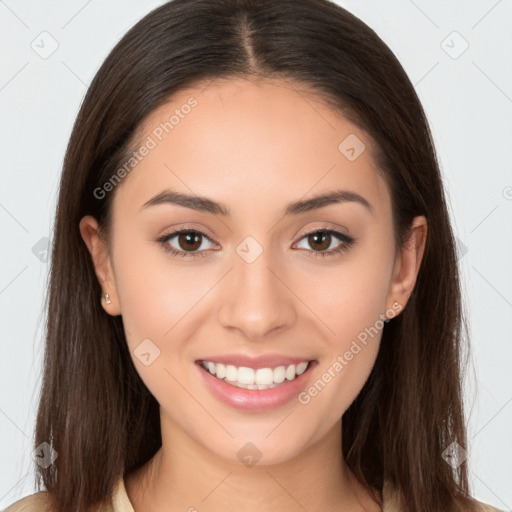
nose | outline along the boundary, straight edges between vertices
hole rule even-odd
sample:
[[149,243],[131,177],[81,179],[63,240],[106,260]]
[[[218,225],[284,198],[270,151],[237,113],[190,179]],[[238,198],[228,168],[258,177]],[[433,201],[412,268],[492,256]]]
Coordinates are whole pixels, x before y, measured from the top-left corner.
[[291,327],[296,320],[296,308],[294,302],[294,296],[287,285],[285,277],[277,270],[278,266],[272,260],[271,251],[264,251],[253,263],[248,263],[236,255],[233,268],[223,285],[221,304],[219,310],[219,320],[224,329],[237,330],[247,339],[255,341],[268,339],[269,333]]

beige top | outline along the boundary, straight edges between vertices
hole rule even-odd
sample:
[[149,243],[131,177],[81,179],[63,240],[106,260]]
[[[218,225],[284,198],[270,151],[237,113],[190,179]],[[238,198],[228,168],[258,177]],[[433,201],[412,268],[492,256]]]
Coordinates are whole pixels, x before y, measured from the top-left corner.
[[[51,512],[47,506],[46,499],[47,491],[41,491],[20,499],[7,508],[2,512]],[[115,486],[111,502],[110,501],[105,509],[105,512],[135,512],[126,492],[123,477],[120,477]],[[405,509],[400,506],[399,494],[386,481],[383,490],[383,512],[404,512]],[[504,512],[496,508],[477,501],[481,508],[481,512]]]

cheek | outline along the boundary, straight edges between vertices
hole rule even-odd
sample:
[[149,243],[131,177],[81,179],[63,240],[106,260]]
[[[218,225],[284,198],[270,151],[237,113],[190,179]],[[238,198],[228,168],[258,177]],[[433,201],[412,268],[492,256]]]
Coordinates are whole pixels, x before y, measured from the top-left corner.
[[336,421],[346,410],[356,397],[366,382],[375,362],[378,352],[383,329],[385,325],[384,318],[392,261],[392,253],[375,249],[374,252],[363,250],[351,259],[347,258],[338,266],[316,272],[314,279],[304,273],[302,283],[303,288],[298,293],[301,297],[308,289],[308,304],[315,316],[321,319],[326,334],[319,352],[323,355],[318,366],[317,379],[299,400],[302,405],[309,407],[312,414],[328,414],[324,418],[327,423]]
[[187,359],[187,341],[193,334],[193,327],[186,321],[194,311],[194,305],[205,292],[205,286],[188,270],[183,271],[167,261],[164,250],[161,254],[147,242],[129,245],[128,241],[136,238],[127,236],[117,238],[114,253],[116,286],[121,306],[124,330],[130,355],[137,372],[144,383],[159,403],[164,404],[172,398],[173,407],[182,410],[190,405],[190,401],[180,384],[185,360]]
[[128,241],[136,237],[119,237],[114,248],[116,288],[120,299],[124,330],[130,355],[139,375],[147,387],[160,403],[164,403],[172,395],[175,406],[190,407],[190,399],[179,383],[187,378],[191,363],[196,358],[193,354],[198,328],[205,320],[206,312],[212,309],[210,292],[222,276],[205,266],[200,271],[197,266],[174,261],[163,249],[156,248],[146,241],[142,241],[136,246],[129,247]]
[[321,263],[314,269],[304,267],[296,272],[295,285],[298,296],[306,298],[305,302],[317,320],[324,324],[326,336],[333,349],[344,351],[348,348],[351,340],[356,338],[367,329],[371,329],[385,312],[392,265],[390,257],[386,251],[375,248],[375,250],[362,249],[348,257],[340,259],[340,263],[322,267]]
[[197,269],[172,260],[158,244],[140,240],[136,246],[127,242],[136,239],[136,233],[133,237],[119,237],[116,241],[115,251],[116,285],[120,300],[124,326],[130,335],[129,344],[135,343],[142,338],[149,338],[162,341],[172,337],[174,326],[187,316],[205,293],[214,283],[213,276],[206,275],[204,279],[198,279]]
[[381,317],[384,313],[382,304],[386,297],[381,286],[372,279],[343,279],[344,286],[340,287],[338,292],[329,292],[329,297],[318,294],[317,304],[322,303],[319,314],[329,329],[319,349],[320,356],[315,379],[299,398],[299,402],[308,410],[308,416],[322,418],[322,424],[331,425],[340,418],[357,396],[368,379],[378,354],[384,321]]
[[298,401],[303,409],[304,418],[320,418],[321,428],[328,428],[340,419],[356,398],[367,381],[375,362],[378,352],[381,334],[376,334],[371,343],[366,345],[356,340],[354,343],[350,343],[347,350],[334,353],[332,358],[328,358],[318,369],[317,376],[311,383],[298,397]]

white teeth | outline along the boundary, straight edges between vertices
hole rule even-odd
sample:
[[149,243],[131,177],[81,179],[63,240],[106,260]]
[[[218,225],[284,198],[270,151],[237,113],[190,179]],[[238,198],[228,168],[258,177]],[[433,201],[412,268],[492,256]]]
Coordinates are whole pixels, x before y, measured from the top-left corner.
[[224,379],[222,378],[226,377],[226,369],[225,365],[219,363],[217,363],[216,367],[216,372],[214,367],[213,372],[211,370],[210,373],[213,373],[220,379]]
[[306,369],[308,365],[308,363],[307,362],[303,362],[298,365],[297,366],[297,370],[296,368],[297,375],[301,375]]
[[[225,375],[226,380],[235,381],[237,381],[238,377],[238,371],[236,367],[231,365],[227,365],[226,368],[226,377]],[[214,375],[215,375],[215,372],[209,372]]]
[[256,370],[256,384],[260,385],[264,385],[268,386],[269,384],[273,382],[274,374],[273,370],[270,368],[262,368]]
[[280,366],[274,369],[274,382],[277,383],[282,383],[285,379],[286,374],[286,370],[285,366]]
[[226,365],[209,361],[202,361],[202,366],[213,375],[222,380],[230,384],[241,388],[262,390],[272,388],[282,383],[286,380],[291,381],[306,371],[310,362],[302,362],[298,365],[293,364],[286,366],[282,365],[275,368],[264,368],[254,369],[247,367],[238,367],[231,365]]
[[252,368],[244,367],[239,367],[238,370],[238,382],[244,384],[253,385],[254,383],[255,377],[255,373],[253,369]]

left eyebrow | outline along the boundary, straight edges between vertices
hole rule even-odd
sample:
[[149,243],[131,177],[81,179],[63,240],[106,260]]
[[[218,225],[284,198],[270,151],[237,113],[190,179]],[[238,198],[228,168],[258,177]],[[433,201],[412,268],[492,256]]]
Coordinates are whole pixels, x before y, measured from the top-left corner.
[[285,212],[285,215],[296,215],[333,204],[341,204],[349,202],[354,202],[364,206],[367,210],[374,215],[374,209],[367,199],[360,195],[354,192],[343,190],[337,190],[332,192],[320,195],[307,200],[299,200],[288,205]]
[[[205,197],[197,196],[192,196],[175,191],[175,190],[168,189],[161,192],[144,203],[141,210],[152,206],[164,204],[174,204],[199,211],[216,215],[229,216],[231,215],[229,210],[226,206]],[[355,202],[365,207],[371,213],[375,215],[374,209],[367,199],[360,195],[354,192],[343,190],[337,190],[305,200],[299,200],[291,203],[286,207],[285,216],[293,215],[297,215],[333,204],[341,204],[349,202]]]

